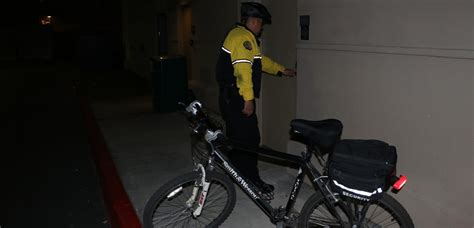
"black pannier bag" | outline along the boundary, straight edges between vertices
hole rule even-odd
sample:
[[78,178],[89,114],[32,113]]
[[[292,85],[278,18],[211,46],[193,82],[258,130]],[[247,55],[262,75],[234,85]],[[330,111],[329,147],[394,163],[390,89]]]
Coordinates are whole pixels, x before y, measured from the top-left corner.
[[395,173],[397,158],[396,148],[382,141],[376,140],[341,140],[336,145],[333,152],[329,155],[328,170],[330,185],[332,190],[342,195],[364,201],[371,201],[380,199],[390,186],[390,179]]

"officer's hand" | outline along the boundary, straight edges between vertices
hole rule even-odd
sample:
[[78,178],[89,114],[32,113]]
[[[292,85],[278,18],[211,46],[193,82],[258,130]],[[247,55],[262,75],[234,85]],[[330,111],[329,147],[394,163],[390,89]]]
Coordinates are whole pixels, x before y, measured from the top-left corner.
[[296,77],[297,72],[295,71],[297,70],[291,69],[285,69],[283,73],[283,75],[290,77]]
[[250,116],[254,111],[254,105],[253,100],[248,100],[250,101],[245,101],[244,105],[244,109],[242,111],[246,116]]

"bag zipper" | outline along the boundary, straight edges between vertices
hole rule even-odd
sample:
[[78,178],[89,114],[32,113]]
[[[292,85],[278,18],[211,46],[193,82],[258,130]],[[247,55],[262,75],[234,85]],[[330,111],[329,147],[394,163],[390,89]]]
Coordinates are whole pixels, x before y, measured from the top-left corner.
[[[354,160],[367,163],[383,166],[388,166],[392,168],[396,167],[395,166],[395,164],[392,164],[387,161],[385,161],[385,163],[376,162],[372,160],[369,160],[363,159],[359,157],[349,155],[341,154],[334,154],[333,152],[332,156],[340,157],[344,159],[353,160]],[[333,160],[335,159],[330,159]]]

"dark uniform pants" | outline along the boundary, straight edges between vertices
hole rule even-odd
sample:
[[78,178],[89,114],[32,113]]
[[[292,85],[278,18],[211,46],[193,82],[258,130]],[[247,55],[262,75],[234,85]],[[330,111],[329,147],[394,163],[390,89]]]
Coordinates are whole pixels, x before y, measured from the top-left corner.
[[[227,90],[221,89],[219,100],[220,109],[226,124],[226,136],[233,142],[244,145],[251,148],[258,148],[260,143],[260,137],[257,117],[254,111],[253,115],[247,116],[242,113],[244,106],[244,102],[243,98],[238,92],[236,88],[228,88]],[[230,155],[230,159],[233,165],[246,177],[251,181],[255,183],[255,181],[259,180],[259,172],[257,167],[258,159],[258,154],[243,151],[234,149]],[[255,101],[254,106],[256,111]]]

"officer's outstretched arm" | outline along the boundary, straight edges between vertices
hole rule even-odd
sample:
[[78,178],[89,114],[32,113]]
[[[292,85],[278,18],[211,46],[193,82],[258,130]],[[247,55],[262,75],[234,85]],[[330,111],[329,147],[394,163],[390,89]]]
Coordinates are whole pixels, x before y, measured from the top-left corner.
[[[285,67],[282,65],[274,61],[270,58],[266,56],[262,56],[262,70],[268,74],[277,75],[281,76],[284,71],[285,71]],[[279,73],[280,72],[282,73]]]

